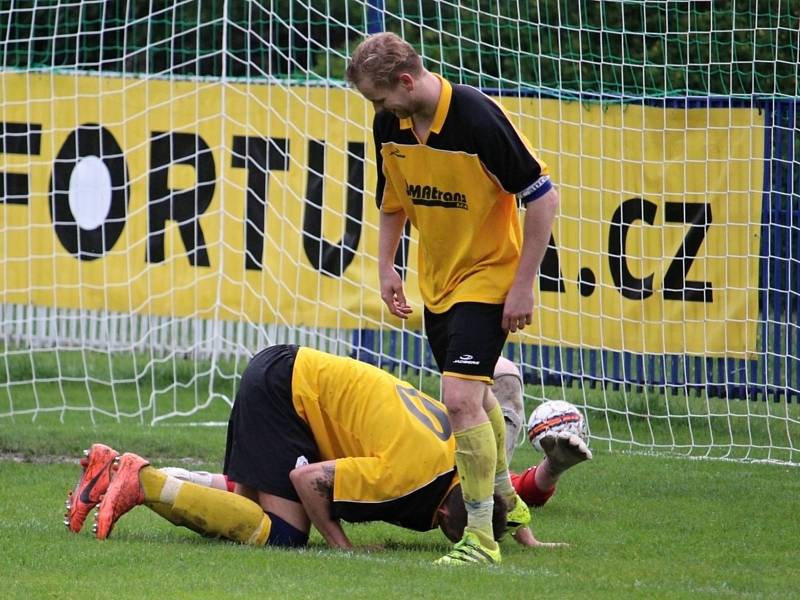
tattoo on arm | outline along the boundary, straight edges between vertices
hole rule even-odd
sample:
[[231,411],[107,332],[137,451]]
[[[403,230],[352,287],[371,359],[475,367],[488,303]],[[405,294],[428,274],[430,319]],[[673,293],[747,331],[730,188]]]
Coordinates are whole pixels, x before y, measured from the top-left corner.
[[324,465],[322,468],[322,474],[317,477],[313,482],[313,486],[316,492],[322,497],[330,500],[333,496],[332,492],[334,479],[335,467],[331,465]]

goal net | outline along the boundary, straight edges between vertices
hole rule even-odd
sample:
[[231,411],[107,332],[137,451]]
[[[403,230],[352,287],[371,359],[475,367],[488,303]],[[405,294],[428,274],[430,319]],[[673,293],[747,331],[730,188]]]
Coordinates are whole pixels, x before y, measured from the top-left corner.
[[298,343],[372,362],[438,394],[438,377],[422,331],[415,232],[404,237],[396,261],[416,313],[403,324],[383,310],[377,287],[377,221],[371,106],[342,81],[349,53],[367,32],[394,30],[416,46],[429,69],[498,98],[550,167],[562,201],[539,279],[534,325],[510,338],[505,352],[523,371],[529,410],[544,398],[569,400],[586,412],[593,445],[719,458],[800,463],[800,332],[797,119],[800,20],[790,3],[696,2],[575,2],[350,0],[345,2],[188,0],[136,2],[0,1],[0,419],[159,423],[224,422],[242,370],[252,352],[271,343]]

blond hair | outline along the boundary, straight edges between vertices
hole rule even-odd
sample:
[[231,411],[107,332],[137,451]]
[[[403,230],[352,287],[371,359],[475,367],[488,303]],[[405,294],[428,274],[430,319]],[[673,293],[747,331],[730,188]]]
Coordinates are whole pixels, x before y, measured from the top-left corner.
[[415,77],[421,74],[423,70],[422,60],[411,45],[395,34],[390,32],[382,32],[368,37],[360,43],[351,56],[346,72],[347,81],[355,85],[365,77],[369,78],[375,87],[391,87],[396,84],[401,73],[408,73]]

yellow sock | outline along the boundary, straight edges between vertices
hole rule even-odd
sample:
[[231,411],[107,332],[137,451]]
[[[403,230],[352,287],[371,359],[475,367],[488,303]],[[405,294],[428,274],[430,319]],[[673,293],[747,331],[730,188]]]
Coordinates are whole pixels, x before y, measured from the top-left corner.
[[493,432],[497,450],[494,484],[497,491],[506,501],[511,501],[514,497],[516,493],[511,482],[508,467],[506,455],[506,437],[505,420],[499,402],[487,413]]
[[467,512],[467,529],[476,534],[484,545],[490,548],[496,548],[492,527],[492,514],[495,467],[497,450],[491,424],[488,421],[465,430],[455,432],[456,448],[456,463],[460,479]]
[[[178,526],[184,526],[203,534],[204,532],[200,531],[186,523],[176,514],[173,508],[174,498],[177,486],[164,472],[150,467],[145,467],[140,470],[139,479],[143,489],[145,500],[145,505],[165,519]],[[165,492],[165,501],[161,502],[161,495],[163,489]],[[170,485],[164,490],[165,486],[169,480]]]
[[271,529],[271,521],[258,504],[242,496],[230,492],[198,485],[171,477],[151,467],[145,467],[140,472],[140,479],[145,497],[145,504],[160,515],[175,524],[185,526],[202,534],[212,537],[221,537],[240,543],[254,545],[265,545]]
[[508,470],[508,467],[505,450],[506,443],[505,442],[506,435],[505,422],[499,402],[487,413],[493,431],[497,452],[495,472],[500,473]]
[[161,496],[162,491],[169,478],[166,474],[150,466],[144,466],[139,473],[139,479],[144,493],[145,503],[152,501],[159,501]]
[[166,520],[177,526],[181,526],[186,527],[204,536],[205,532],[197,528],[190,523],[184,522],[182,518],[175,513],[172,504],[157,502],[146,501],[145,505]]

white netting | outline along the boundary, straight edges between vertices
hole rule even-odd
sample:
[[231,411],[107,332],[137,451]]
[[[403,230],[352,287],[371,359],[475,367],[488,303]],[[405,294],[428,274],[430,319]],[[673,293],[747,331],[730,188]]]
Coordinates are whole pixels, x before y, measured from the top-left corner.
[[568,399],[586,412],[593,443],[707,456],[798,462],[800,377],[798,332],[797,123],[798,18],[786,4],[605,2],[581,1],[567,11],[560,2],[244,2],[0,2],[0,386],[0,417],[223,421],[248,354],[269,343],[300,343],[382,364],[431,389],[437,382],[421,331],[413,233],[399,259],[417,316],[404,326],[382,311],[377,285],[377,218],[370,106],[341,81],[348,54],[367,31],[395,30],[417,46],[430,69],[498,96],[550,167],[562,198],[552,245],[542,267],[535,327],[509,341],[508,354],[522,365],[531,398]]

